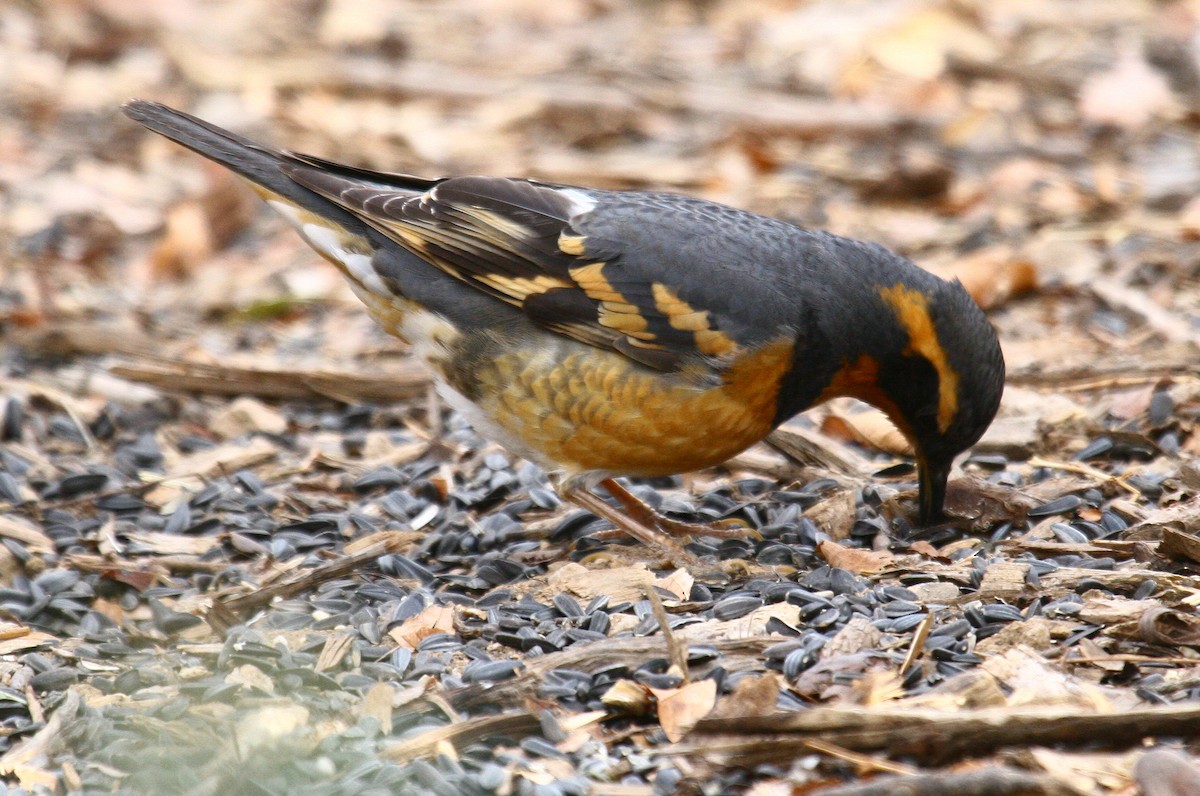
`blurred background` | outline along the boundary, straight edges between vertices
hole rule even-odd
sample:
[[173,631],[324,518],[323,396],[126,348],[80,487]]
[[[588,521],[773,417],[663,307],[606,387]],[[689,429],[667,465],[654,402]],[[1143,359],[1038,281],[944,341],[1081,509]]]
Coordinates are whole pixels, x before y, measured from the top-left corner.
[[[125,120],[118,107],[132,96],[164,102],[270,144],[377,169],[432,175],[480,172],[599,186],[682,191],[889,246],[939,274],[961,278],[998,328],[1010,370],[1002,413],[964,468],[983,496],[965,511],[977,533],[909,537],[892,496],[912,483],[895,430],[860,406],[829,405],[799,420],[865,453],[853,479],[804,478],[781,446],[675,482],[674,503],[708,493],[729,509],[796,525],[802,497],[808,525],[847,543],[841,565],[887,584],[879,569],[900,554],[944,605],[933,634],[953,640],[985,620],[959,620],[966,597],[988,599],[993,646],[1038,582],[1029,551],[1075,564],[1027,601],[1031,627],[1045,599],[1067,602],[1040,639],[991,689],[1000,703],[1037,706],[1068,696],[1117,716],[1155,700],[1195,700],[1194,669],[1161,675],[1195,648],[1194,583],[1200,464],[1200,0],[153,0],[5,0],[0,3],[0,444],[0,615],[40,627],[0,626],[0,774],[52,789],[110,793],[126,768],[152,793],[397,793],[396,786],[328,788],[302,743],[284,786],[258,788],[284,767],[244,752],[308,722],[308,711],[261,703],[279,652],[263,642],[246,654],[228,624],[253,615],[258,628],[316,628],[331,638],[287,637],[351,696],[318,677],[296,693],[320,707],[328,747],[376,752],[355,723],[364,715],[389,732],[492,711],[490,682],[453,711],[410,705],[435,669],[408,668],[414,639],[458,628],[443,590],[544,585],[566,549],[546,537],[575,521],[532,470],[472,437],[427,395],[427,377],[373,324],[333,269],[228,173]],[[972,629],[959,657],[896,665],[897,652],[920,653],[930,622],[904,624],[878,679],[835,676],[866,705],[889,705],[979,663]],[[1100,586],[1160,600],[1173,610],[1140,642],[1067,619]],[[356,552],[376,564],[335,585],[309,586],[260,614],[263,582],[335,561],[376,532],[411,559]],[[1094,755],[1068,765],[1040,755],[1038,764],[1082,793],[1130,792],[1131,758],[1110,758],[1103,783]],[[831,697],[820,678],[795,683],[819,647],[772,662],[754,650],[729,671],[785,671],[789,710]],[[745,578],[801,580],[823,568],[813,549],[746,563]],[[401,585],[437,618],[411,638],[380,638]],[[619,731],[596,778],[644,772],[651,741]],[[147,722],[125,705],[159,699],[185,680],[200,707],[183,717],[169,705]],[[61,727],[73,727],[82,778],[60,758],[31,756]],[[809,765],[811,750],[751,736],[743,749]],[[327,611],[368,611],[353,653]],[[244,689],[246,724],[206,710]],[[757,613],[764,632],[780,632],[775,610],[799,611],[777,595]],[[85,663],[80,640],[100,628],[127,647],[95,647]],[[632,593],[603,628],[639,627]],[[677,759],[656,758],[655,793],[669,792]],[[872,770],[842,753],[823,756],[822,771]],[[742,624],[721,624],[713,638],[763,642]],[[58,699],[90,687],[80,722]],[[1123,691],[1110,705],[1088,687],[1104,678]],[[616,569],[595,569],[596,596],[612,592]],[[546,728],[514,692],[528,733]],[[1160,568],[1142,582],[1117,578],[1142,565]],[[777,696],[770,691],[742,713],[767,713]],[[544,748],[529,767],[567,766]],[[680,611],[707,604],[684,585]],[[427,754],[420,745],[392,752],[396,762]],[[1075,644],[1098,668],[1065,660]],[[849,625],[854,650],[874,644]],[[15,745],[45,728],[28,755]],[[813,590],[838,582],[825,567]]]
[[[190,350],[205,322],[240,315],[277,323],[263,343],[294,338],[296,354],[320,348],[348,295],[333,272],[224,173],[123,119],[117,107],[132,96],[159,100],[277,145],[371,167],[424,174],[491,173],[610,187],[656,188],[692,193],[893,247],[931,270],[960,276],[998,323],[1014,374],[1112,366],[1127,353],[1170,369],[1195,353],[1200,297],[1200,157],[1196,145],[1200,87],[1199,2],[1131,2],[1127,0],[967,0],[623,2],[619,0],[297,0],[19,1],[0,7],[0,329],[26,351],[152,347],[158,353]],[[338,330],[390,347],[355,309]],[[344,355],[373,348],[342,337]],[[224,348],[220,326],[202,350]]]

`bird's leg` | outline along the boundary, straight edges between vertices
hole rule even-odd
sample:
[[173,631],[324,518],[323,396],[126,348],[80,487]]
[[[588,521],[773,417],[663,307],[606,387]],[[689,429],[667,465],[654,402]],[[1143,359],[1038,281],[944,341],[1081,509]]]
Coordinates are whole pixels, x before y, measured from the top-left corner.
[[[568,480],[559,490],[563,497],[575,503],[582,508],[611,523],[618,528],[660,554],[674,566],[694,569],[701,564],[699,558],[682,547],[674,539],[652,524],[646,524],[639,518],[621,511],[611,506],[584,486],[573,484]],[[631,495],[629,497],[650,512],[651,517],[658,514],[647,507]]]
[[644,526],[658,529],[664,533],[676,537],[709,536],[720,538],[743,539],[754,532],[743,525],[732,523],[724,526],[720,523],[691,523],[668,518],[638,498],[612,478],[601,480],[600,485],[615,499],[621,504],[626,515]]

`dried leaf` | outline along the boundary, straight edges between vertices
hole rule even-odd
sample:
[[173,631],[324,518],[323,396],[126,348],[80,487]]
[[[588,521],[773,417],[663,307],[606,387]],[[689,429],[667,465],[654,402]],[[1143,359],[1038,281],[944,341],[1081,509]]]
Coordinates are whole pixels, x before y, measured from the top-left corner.
[[24,632],[20,635],[11,635],[6,630],[6,637],[0,640],[0,655],[8,655],[39,648],[58,641],[57,637],[40,631],[32,631],[25,628],[17,628]]
[[1141,638],[1150,643],[1171,646],[1191,646],[1200,644],[1200,617],[1166,608],[1159,605],[1153,605],[1142,613],[1138,621],[1138,628]]
[[1080,112],[1088,121],[1132,129],[1144,125],[1154,117],[1168,111],[1172,104],[1171,90],[1166,78],[1148,64],[1137,50],[1130,48],[1120,55],[1116,63],[1110,70],[1090,76],[1080,89]]
[[982,31],[947,10],[930,7],[905,16],[900,23],[870,44],[869,53],[884,67],[914,79],[931,80],[941,74],[951,53],[959,53],[987,61],[996,56],[995,45]]
[[835,540],[844,540],[848,538],[856,517],[856,508],[854,492],[850,490],[844,490],[835,493],[814,505],[804,512],[804,516],[811,520]]
[[1096,591],[1085,595],[1085,600],[1079,612],[1079,617],[1090,624],[1109,625],[1137,621],[1149,611],[1159,606],[1155,600],[1133,600],[1120,597],[1108,597],[1096,596]]
[[1011,298],[1018,297],[1033,291],[1038,287],[1037,270],[1034,264],[1028,260],[1017,257],[1009,247],[997,246],[985,248],[956,259],[949,273],[939,273],[946,278],[957,278],[980,306],[985,309],[991,309],[1002,305]]
[[1165,526],[1161,528],[1162,538],[1158,548],[1158,554],[1173,558],[1190,560],[1195,563],[1200,563],[1200,538],[1194,534],[1181,531]]
[[715,717],[753,715],[764,715],[775,711],[782,684],[781,677],[777,674],[769,672],[759,675],[748,675],[737,680],[732,692],[720,699],[711,715]]
[[839,567],[858,574],[869,574],[878,573],[895,562],[895,557],[891,552],[859,549],[845,547],[829,540],[823,540],[818,544],[817,551],[831,566]]
[[123,583],[138,591],[142,592],[156,584],[162,579],[158,573],[143,570],[111,569],[103,572],[102,577],[119,583]]
[[[847,411],[839,404],[830,407],[830,416],[845,424],[852,437],[865,444],[878,450],[896,455],[910,455],[913,447],[904,436],[887,417],[882,411],[872,409],[861,411]],[[823,430],[829,430],[823,425]]]
[[567,592],[587,601],[601,595],[608,595],[615,603],[629,600],[636,601],[644,598],[645,590],[655,584],[655,578],[644,565],[640,565],[599,569],[589,569],[572,561],[549,573],[546,580],[553,593]]
[[147,551],[160,555],[190,555],[201,556],[209,552],[220,544],[220,540],[215,536],[188,536],[150,531],[132,531],[128,533],[128,542],[144,547]]
[[659,721],[668,739],[672,742],[678,742],[683,739],[697,722],[711,712],[716,702],[717,684],[715,680],[707,678],[702,680],[688,683],[676,689],[651,689],[657,700]]
[[658,578],[655,582],[656,587],[667,590],[681,601],[689,600],[695,580],[693,576],[682,567],[666,575]]
[[[264,746],[309,726],[310,715],[308,710],[301,705],[291,704],[273,704],[252,712],[239,719],[236,730],[236,737],[243,753]],[[259,671],[255,667],[247,665],[239,668]]]
[[385,731],[392,726],[393,708],[392,701],[397,689],[390,683],[382,682],[371,686],[364,695],[363,699],[359,706],[359,716],[375,718],[379,727]]
[[225,683],[232,685],[243,685],[255,688],[267,694],[273,694],[275,689],[274,682],[271,677],[257,667],[251,664],[244,664],[231,671],[225,678]]
[[1069,793],[1117,793],[1128,786],[1129,758],[1127,754],[1072,752],[1065,752],[1033,746],[1030,750],[1033,760],[1055,780],[1070,788]]
[[611,710],[622,715],[639,716],[649,713],[654,701],[653,695],[648,687],[627,679],[619,679],[601,697],[601,702]]
[[328,671],[337,667],[352,649],[355,637],[353,633],[339,632],[328,636],[318,657],[315,668],[319,672]]
[[278,454],[277,447],[268,440],[261,438],[252,438],[246,445],[229,443],[209,449],[205,449],[177,459],[169,469],[168,477],[175,477],[193,475],[209,475],[222,472],[231,472],[252,467],[275,458]]
[[876,649],[882,639],[882,631],[875,627],[871,620],[864,616],[856,615],[830,639],[821,649],[820,656],[821,660],[843,655],[852,655],[861,652]]
[[29,547],[31,551],[40,554],[47,554],[53,552],[54,544],[51,538],[39,530],[29,521],[11,514],[0,514],[0,536],[19,542]]
[[287,429],[287,421],[283,414],[250,396],[243,396],[236,399],[213,416],[208,427],[216,434],[225,439],[234,439],[252,433],[262,433],[276,435],[284,433]]
[[422,611],[406,620],[388,632],[389,636],[400,645],[414,650],[422,639],[436,633],[454,633],[454,613],[452,608],[448,606],[431,605],[426,607]]

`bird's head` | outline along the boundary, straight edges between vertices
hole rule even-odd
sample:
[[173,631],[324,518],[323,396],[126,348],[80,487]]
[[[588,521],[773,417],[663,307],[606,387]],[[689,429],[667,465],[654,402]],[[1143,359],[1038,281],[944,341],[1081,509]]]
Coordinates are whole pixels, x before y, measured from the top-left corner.
[[879,359],[876,381],[884,402],[892,405],[882,407],[914,446],[918,462],[920,521],[926,525],[941,518],[948,476],[955,457],[978,440],[994,418],[1003,392],[1005,365],[997,337],[983,313],[961,284],[933,278],[913,287],[902,282],[878,288],[878,293],[898,331]]
[[927,525],[941,519],[947,481],[954,458],[981,438],[997,411],[1004,385],[1004,363],[997,336],[981,310],[960,283],[944,281],[896,257],[891,263],[902,263],[883,278],[866,284],[865,302],[856,305],[854,313],[838,313],[841,333],[827,334],[832,349],[841,349],[840,365],[816,401],[841,395],[856,397],[882,409],[913,445],[918,462],[920,522]]

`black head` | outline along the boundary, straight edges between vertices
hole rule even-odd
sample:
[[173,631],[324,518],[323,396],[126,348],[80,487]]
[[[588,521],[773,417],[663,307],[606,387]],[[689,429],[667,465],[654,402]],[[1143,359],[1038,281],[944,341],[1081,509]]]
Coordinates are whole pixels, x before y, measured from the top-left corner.
[[899,326],[899,339],[878,361],[877,386],[892,407],[884,407],[916,448],[920,483],[920,522],[927,524],[940,519],[949,472],[955,456],[978,441],[995,416],[1003,391],[1005,366],[996,334],[977,304],[959,282],[946,282],[922,273],[922,279],[879,287],[879,295]]

